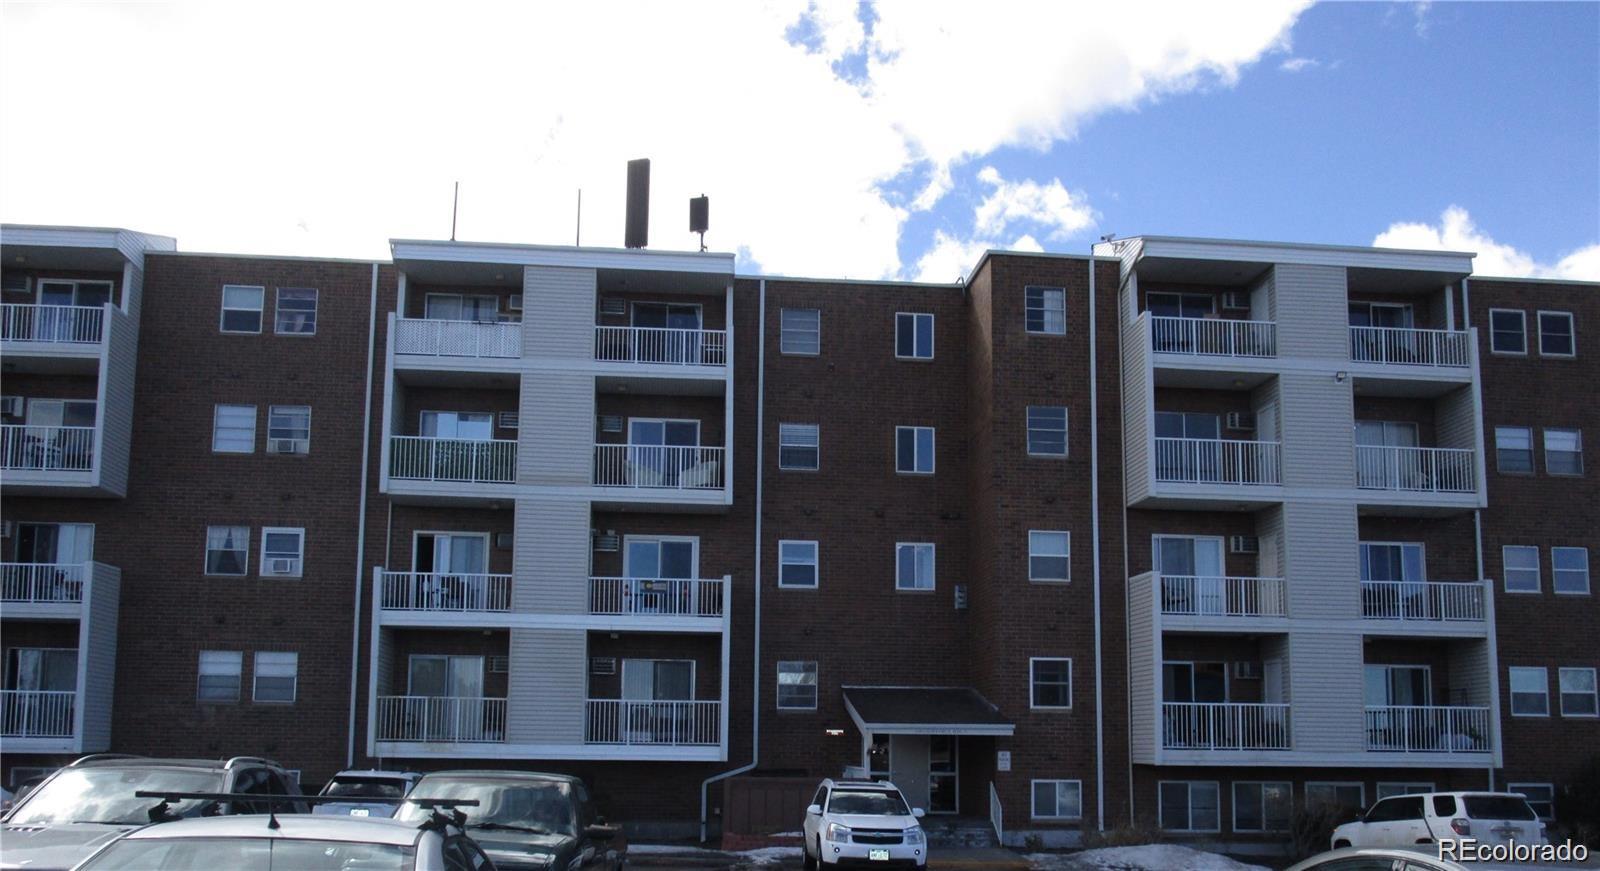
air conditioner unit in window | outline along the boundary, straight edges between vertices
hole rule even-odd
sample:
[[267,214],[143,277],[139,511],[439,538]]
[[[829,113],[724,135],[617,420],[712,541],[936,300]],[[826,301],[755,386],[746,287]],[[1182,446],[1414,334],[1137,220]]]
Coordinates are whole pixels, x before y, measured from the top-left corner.
[[9,538],[13,537],[15,528],[13,521],[9,520],[0,521],[0,538]]
[[523,307],[523,298],[521,294],[513,294],[508,297],[506,306],[509,311],[522,311]]
[[23,399],[19,396],[6,396],[0,398],[0,414],[10,416],[19,417],[23,415]]
[[497,549],[506,550],[512,549],[513,545],[514,537],[512,533],[501,532],[495,534],[495,546]]
[[958,610],[964,610],[968,608],[968,593],[966,584],[958,584],[954,586],[954,607]]
[[604,433],[619,433],[623,432],[624,421],[622,416],[618,415],[600,415],[599,422],[600,431]]
[[1262,678],[1263,671],[1261,662],[1249,661],[1235,661],[1233,665],[1233,675],[1234,679],[1257,680]]
[[267,448],[268,453],[283,454],[308,454],[308,443],[298,439],[281,439],[268,439]]
[[1229,552],[1237,554],[1253,554],[1259,552],[1259,539],[1255,536],[1235,535],[1229,537]]
[[1229,412],[1226,417],[1226,427],[1231,430],[1255,430],[1255,414],[1248,412]]
[[0,279],[0,289],[7,291],[26,292],[30,290],[30,276],[24,273],[12,271],[3,274],[3,279]]
[[625,299],[612,297],[606,297],[601,299],[600,304],[600,313],[603,315],[614,315],[616,316],[625,315],[627,311],[627,303]]
[[489,673],[502,674],[508,673],[509,669],[509,656],[497,655],[488,657],[488,669]]
[[591,673],[597,675],[614,675],[616,672],[616,659],[613,657],[593,657],[591,660]]
[[620,538],[614,530],[608,530],[603,533],[598,530],[592,530],[593,550],[597,552],[618,552],[620,548]]
[[1222,305],[1224,309],[1235,310],[1249,310],[1251,307],[1249,293],[1242,291],[1228,291],[1223,294],[1222,299]]
[[291,575],[297,573],[299,560],[292,558],[273,558],[268,561],[268,573],[275,575]]
[[499,412],[499,424],[500,428],[514,430],[519,428],[519,412]]

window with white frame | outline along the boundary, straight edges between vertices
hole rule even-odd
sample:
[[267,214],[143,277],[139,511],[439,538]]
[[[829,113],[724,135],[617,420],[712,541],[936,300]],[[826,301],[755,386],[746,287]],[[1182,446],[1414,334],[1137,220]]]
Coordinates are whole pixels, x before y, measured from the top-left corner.
[[208,526],[207,531],[205,574],[210,575],[241,576],[247,574],[249,543],[249,527],[239,526]]
[[935,469],[935,432],[934,427],[896,426],[896,472],[906,474],[932,474]]
[[1060,406],[1027,406],[1027,453],[1032,456],[1053,456],[1064,457],[1068,454],[1067,431],[1067,408]]
[[1070,533],[1066,531],[1053,531],[1031,530],[1029,534],[1029,580],[1034,581],[1070,581]]
[[1541,820],[1554,820],[1554,810],[1555,790],[1553,784],[1547,783],[1507,783],[1507,791],[1522,795]]
[[1494,428],[1497,468],[1501,473],[1530,474],[1534,471],[1532,437],[1532,429],[1528,427],[1498,426]]
[[1057,287],[1026,286],[1025,290],[1026,328],[1028,333],[1063,335],[1066,330],[1065,301],[1065,289]]
[[1560,695],[1560,708],[1562,717],[1574,717],[1593,718],[1600,714],[1600,705],[1597,701],[1596,668],[1563,667],[1558,669],[1558,680]]
[[1543,433],[1546,473],[1550,475],[1571,476],[1581,476],[1583,472],[1583,463],[1581,431],[1576,429],[1561,429],[1545,428]]
[[818,545],[817,541],[784,540],[779,542],[779,570],[778,586],[789,588],[816,588],[819,582],[818,559]]
[[1434,791],[1434,784],[1430,782],[1378,782],[1376,792],[1376,800],[1381,800],[1389,797],[1427,793]]
[[296,700],[298,654],[293,652],[270,652],[263,651],[255,653],[253,701],[258,702],[291,703]]
[[779,425],[779,468],[786,470],[818,470],[820,465],[819,428],[818,424],[806,424],[784,423]]
[[1219,784],[1214,781],[1163,781],[1158,784],[1159,826],[1166,831],[1217,832],[1220,828],[1219,801]]
[[1575,332],[1573,315],[1568,312],[1540,311],[1538,317],[1540,356],[1569,357],[1575,356]]
[[1524,355],[1527,351],[1525,322],[1526,316],[1523,310],[1491,309],[1489,314],[1490,322],[1491,349],[1492,353]]
[[268,453],[303,455],[309,453],[309,445],[311,410],[309,406],[275,406],[269,406],[269,428],[267,446]]
[[820,353],[820,309],[800,309],[782,308],[780,315],[780,351],[784,354],[816,356]]
[[213,452],[222,453],[253,453],[256,421],[256,407],[252,405],[231,405],[217,404],[214,409]]
[[1292,784],[1288,782],[1246,782],[1233,783],[1233,830],[1237,832],[1280,832],[1288,830],[1292,813]]
[[261,286],[224,285],[222,289],[222,304],[220,326],[221,332],[259,334],[262,330],[262,324],[265,288]]
[[1066,709],[1072,707],[1072,660],[1068,658],[1053,658],[1035,657],[1030,659],[1030,707],[1036,709]]
[[1586,595],[1590,592],[1588,556],[1586,547],[1551,547],[1553,591],[1559,594]]
[[927,313],[896,313],[896,324],[895,353],[897,358],[906,359],[930,360],[934,357],[933,342],[934,315]]
[[1530,716],[1543,717],[1549,715],[1548,696],[1548,680],[1547,669],[1543,667],[1509,667],[1509,679],[1511,691],[1512,716]]
[[816,661],[777,661],[777,682],[776,704],[779,709],[800,710],[815,710],[818,706],[818,665]]
[[896,543],[896,590],[931,590],[935,588],[935,545],[931,543]]
[[242,651],[201,651],[199,657],[198,686],[198,698],[202,701],[238,701],[240,695],[242,667]]
[[316,331],[318,296],[318,290],[313,288],[278,288],[275,315],[275,332],[279,334],[313,336]]
[[1073,820],[1080,819],[1082,815],[1082,785],[1080,780],[1058,780],[1036,779],[1031,781],[1032,789],[1032,818],[1050,820]]
[[266,576],[300,577],[302,572],[304,541],[304,528],[263,528],[262,533],[261,575]]
[[1505,589],[1507,593],[1538,593],[1541,589],[1541,579],[1539,557],[1539,549],[1534,546],[1514,546],[1508,545],[1502,547],[1502,561]]
[[1308,808],[1319,807],[1349,811],[1358,811],[1365,808],[1364,784],[1359,782],[1306,782],[1305,787],[1305,803]]

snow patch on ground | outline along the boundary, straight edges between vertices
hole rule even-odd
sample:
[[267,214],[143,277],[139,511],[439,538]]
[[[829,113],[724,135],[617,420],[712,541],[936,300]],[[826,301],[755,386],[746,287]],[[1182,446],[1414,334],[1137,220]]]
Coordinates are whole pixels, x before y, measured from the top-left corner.
[[788,860],[799,860],[801,856],[801,847],[794,846],[767,847],[735,852],[725,852],[687,845],[629,844],[628,851],[630,855],[666,855],[670,854],[691,855],[698,854],[752,866],[776,865]]
[[1155,844],[1138,846],[1096,849],[1064,854],[1031,854],[1026,857],[1037,871],[1168,871],[1173,868],[1188,871],[1269,871],[1265,867],[1244,864],[1222,855],[1171,844]]

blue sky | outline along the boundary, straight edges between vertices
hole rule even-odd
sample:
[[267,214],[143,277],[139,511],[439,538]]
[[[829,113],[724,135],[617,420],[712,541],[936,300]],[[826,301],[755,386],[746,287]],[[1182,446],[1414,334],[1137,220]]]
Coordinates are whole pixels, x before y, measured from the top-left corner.
[[625,160],[653,158],[651,247],[689,249],[685,199],[704,192],[712,197],[711,247],[738,252],[744,272],[953,281],[988,247],[1081,252],[1099,233],[1187,235],[1477,250],[1479,273],[1600,278],[1600,3],[1341,3],[1263,0],[1220,6],[1165,0],[1093,5],[832,0],[711,0],[705,4],[259,3],[32,4],[0,4],[0,104],[10,131],[0,139],[0,219],[11,222],[119,225],[175,236],[184,250],[385,258],[388,239],[447,236],[452,184],[461,181],[461,239],[570,244],[581,187],[584,244],[620,244]]

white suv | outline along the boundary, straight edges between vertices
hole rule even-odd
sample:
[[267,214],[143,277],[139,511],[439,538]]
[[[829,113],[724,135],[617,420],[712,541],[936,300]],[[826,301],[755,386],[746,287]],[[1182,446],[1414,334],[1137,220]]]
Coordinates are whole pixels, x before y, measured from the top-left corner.
[[910,808],[899,790],[889,782],[839,781],[823,780],[807,812],[803,825],[805,867],[856,865],[872,867],[926,868],[927,838],[917,819],[925,815],[922,808]]
[[1394,796],[1377,801],[1360,819],[1337,827],[1331,837],[1331,847],[1403,847],[1470,838],[1487,845],[1502,844],[1513,841],[1519,844],[1542,845],[1548,843],[1546,828],[1522,795],[1509,793],[1465,792],[1444,792]]

